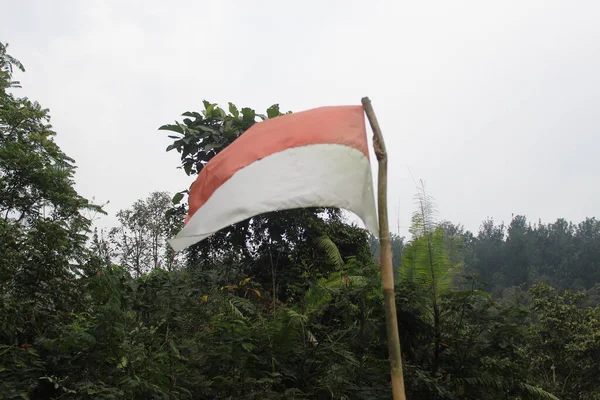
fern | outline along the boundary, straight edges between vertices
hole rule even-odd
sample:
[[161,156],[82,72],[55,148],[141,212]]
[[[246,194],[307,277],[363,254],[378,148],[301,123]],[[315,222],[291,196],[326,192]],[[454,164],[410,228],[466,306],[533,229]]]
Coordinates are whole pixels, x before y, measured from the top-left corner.
[[404,255],[400,271],[400,281],[413,283],[431,295],[435,303],[440,295],[451,287],[453,274],[456,267],[450,265],[445,248],[444,233],[441,228],[436,225],[436,209],[434,201],[425,190],[422,182],[416,197],[418,208],[413,215],[410,231],[413,236],[404,251]]
[[328,236],[321,236],[317,241],[317,247],[324,251],[329,263],[334,266],[337,271],[330,274],[326,277],[320,279],[310,287],[305,297],[305,308],[307,313],[320,313],[332,299],[332,292],[348,285],[363,287],[368,284],[368,280],[364,277],[360,275],[349,275],[351,269],[356,268],[356,263],[352,257],[346,265],[337,246]]
[[471,377],[453,377],[454,382],[462,386],[476,388],[479,390],[485,389],[486,390],[502,391],[506,391],[508,388],[504,381],[499,377],[495,377],[493,378],[488,376],[482,375],[483,376]]
[[424,290],[428,292],[433,296],[438,297],[443,292],[451,287],[453,269],[449,262],[444,247],[444,234],[440,228],[436,228],[430,235],[414,238],[407,246],[404,252],[404,256],[400,272],[400,280],[403,282],[410,282],[416,284]]
[[511,384],[508,383],[500,377],[491,377],[483,375],[482,376],[472,377],[451,377],[456,385],[461,386],[470,387],[479,391],[483,390],[490,391],[516,392],[526,396],[526,398],[552,400],[560,400],[556,396],[538,387],[530,385],[525,383]]
[[328,262],[332,265],[338,270],[342,269],[344,266],[344,261],[338,248],[329,236],[322,236],[317,239],[317,247],[325,252]]
[[521,392],[525,394],[529,397],[540,399],[559,400],[559,398],[552,394],[538,387],[523,383],[517,384],[517,389]]

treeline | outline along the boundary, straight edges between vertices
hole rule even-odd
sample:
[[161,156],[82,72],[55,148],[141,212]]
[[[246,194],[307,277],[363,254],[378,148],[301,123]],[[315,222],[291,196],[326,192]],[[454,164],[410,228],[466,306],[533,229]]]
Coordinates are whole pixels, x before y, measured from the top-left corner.
[[[529,223],[525,216],[518,215],[513,217],[509,224],[495,223],[491,218],[483,221],[476,235],[460,226],[447,221],[441,221],[438,225],[445,233],[448,249],[455,255],[454,262],[463,264],[463,273],[472,275],[480,281],[484,290],[493,294],[495,298],[511,297],[516,290],[526,290],[535,284],[542,282],[560,291],[582,292],[586,294],[585,305],[596,305],[600,303],[600,222],[595,218],[588,218],[576,224],[560,218],[553,223]],[[404,248],[406,238],[392,234],[393,261],[397,271],[401,268]],[[378,257],[378,242],[371,237],[371,245],[374,256]]]
[[[234,225],[177,255],[164,242],[180,229],[185,213],[185,189],[174,196],[156,191],[118,214],[119,226],[106,232],[93,231],[90,215],[104,211],[78,195],[73,186],[75,163],[55,145],[47,110],[28,99],[14,96],[13,69],[24,69],[0,45],[0,399],[390,399],[389,369],[376,242],[362,229],[347,224],[337,209],[303,209],[265,214]],[[523,218],[515,218],[507,229],[486,221],[477,237],[452,224],[435,222],[430,199],[422,189],[417,196],[421,206],[413,216],[410,240],[393,237],[397,281],[396,300],[409,399],[600,399],[597,377],[600,372],[600,307],[590,307],[585,292],[593,289],[595,220],[562,229],[558,224],[528,226]],[[204,164],[257,121],[282,114],[276,104],[263,115],[229,104],[228,111],[206,101],[202,112],[186,112],[182,122],[162,127],[174,141],[166,150],[180,152],[182,171],[193,177]]]
[[485,221],[476,237],[457,229],[457,233],[463,240],[467,270],[478,274],[482,280],[488,283],[487,288],[499,294],[506,288],[523,285],[529,287],[537,282],[544,282],[560,290],[587,291],[597,300],[600,278],[600,221],[590,217],[576,225],[561,218],[553,223],[543,223],[529,224],[524,216],[515,216],[508,225],[496,224],[491,220]]

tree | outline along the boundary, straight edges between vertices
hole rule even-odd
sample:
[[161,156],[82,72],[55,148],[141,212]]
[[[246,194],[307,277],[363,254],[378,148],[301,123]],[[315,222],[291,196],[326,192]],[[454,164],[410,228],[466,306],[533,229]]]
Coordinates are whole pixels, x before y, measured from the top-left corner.
[[546,388],[555,392],[564,400],[587,399],[595,399],[600,397],[600,391],[597,384],[597,378],[600,373],[600,367],[597,361],[600,354],[600,308],[582,307],[585,297],[585,293],[566,291],[559,295],[551,286],[541,283],[532,287],[530,291],[533,298],[532,307],[536,320],[531,326],[527,349],[530,357],[531,374]]
[[[318,269],[325,264],[315,256],[307,257],[316,240],[326,232],[330,223],[342,220],[340,210],[329,208],[304,208],[262,214],[223,229],[185,251],[188,268],[211,268],[215,260],[236,264],[244,274],[251,276],[264,287],[269,287],[273,298],[282,299],[300,295],[308,288],[309,282],[296,286],[299,276],[320,277],[324,271]],[[188,176],[196,176],[212,158],[257,122],[257,118],[264,120],[282,115],[278,104],[269,107],[265,114],[257,114],[252,108],[240,108],[229,102],[228,113],[216,104],[205,101],[202,112],[185,112],[183,121],[162,126],[158,129],[169,131],[173,143],[167,147],[167,151],[177,150],[181,156],[181,167]],[[180,204],[189,190],[183,190],[172,197],[175,206],[171,214],[185,214],[185,206]]]
[[[435,217],[435,207],[432,199],[426,192],[422,181],[417,196],[417,209],[413,214],[410,231],[413,236],[405,249],[400,276],[401,282],[415,285],[422,290],[425,296],[422,303],[432,315],[433,337],[433,346],[436,350],[441,344],[442,327],[440,303],[442,294],[451,287],[454,272],[457,266],[451,265],[447,253],[444,231],[438,226]],[[434,353],[431,366],[431,372],[434,377],[438,375],[438,367],[437,354]]]
[[171,196],[165,192],[153,192],[144,200],[137,200],[130,209],[121,210],[116,214],[121,226],[110,229],[109,237],[113,248],[113,253],[120,264],[133,272],[137,276],[141,276],[145,272],[160,268],[171,270],[177,266],[178,261],[176,256],[166,242],[172,233],[167,218],[167,212],[172,208]]
[[490,291],[494,288],[494,284],[499,284],[504,285],[505,279],[501,272],[504,261],[505,226],[502,224],[496,225],[492,219],[488,219],[483,222],[475,239],[473,246],[472,258],[466,260],[468,272],[476,274],[481,281],[485,283],[485,289]]
[[[18,87],[13,79],[13,67],[25,71],[18,61],[6,53],[7,45],[0,45],[0,308],[0,366],[0,381],[14,381],[17,385],[11,388],[1,387],[0,397],[13,398],[22,390],[30,392],[44,386],[42,364],[38,358],[37,338],[58,336],[69,315],[82,309],[83,288],[79,283],[80,277],[91,274],[88,262],[91,256],[86,246],[91,223],[83,211],[103,212],[100,208],[79,195],[74,188],[75,162],[60,150],[53,138],[55,134],[50,123],[49,111],[27,98],[19,98],[7,90]],[[27,354],[20,354],[25,347]]]

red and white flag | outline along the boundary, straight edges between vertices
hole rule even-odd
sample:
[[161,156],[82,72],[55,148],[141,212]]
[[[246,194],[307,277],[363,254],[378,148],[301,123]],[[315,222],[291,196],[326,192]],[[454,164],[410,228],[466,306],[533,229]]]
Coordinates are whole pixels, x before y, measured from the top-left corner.
[[169,242],[174,250],[179,251],[204,239],[230,225],[263,213],[280,210],[311,207],[334,207],[351,211],[361,218],[368,230],[378,236],[378,225],[363,106],[332,106],[284,115],[255,124],[232,143],[208,162],[192,186],[189,196],[189,208],[184,228]]

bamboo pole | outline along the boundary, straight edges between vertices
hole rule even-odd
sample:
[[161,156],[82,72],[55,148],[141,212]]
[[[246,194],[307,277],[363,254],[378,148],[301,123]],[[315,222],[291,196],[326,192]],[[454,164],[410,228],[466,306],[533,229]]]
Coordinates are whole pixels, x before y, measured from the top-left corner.
[[387,331],[388,351],[391,373],[393,400],[406,400],[398,325],[397,318],[394,288],[394,281],[387,207],[387,169],[388,161],[386,149],[382,133],[369,98],[365,96],[362,100],[362,104],[373,131],[373,144],[376,157],[378,161],[378,207],[381,272]]

